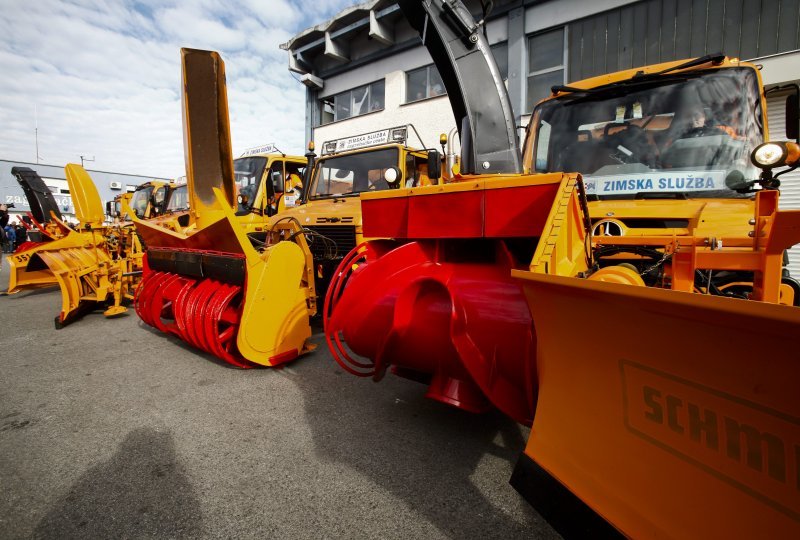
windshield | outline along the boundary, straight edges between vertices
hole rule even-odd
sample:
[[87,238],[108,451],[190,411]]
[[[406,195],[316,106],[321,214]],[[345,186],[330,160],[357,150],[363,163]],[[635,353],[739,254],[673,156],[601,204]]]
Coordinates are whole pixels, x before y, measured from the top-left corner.
[[390,185],[384,178],[384,173],[389,167],[399,167],[399,152],[397,148],[385,148],[378,150],[361,152],[354,154],[321,158],[315,170],[312,191],[310,198],[315,199],[329,197],[354,195],[365,191],[390,189]]
[[238,189],[237,206],[237,213],[247,213],[252,209],[258,190],[265,166],[267,162],[267,158],[258,156],[234,159],[234,167],[235,181]]
[[137,189],[133,194],[130,202],[130,206],[138,218],[142,219],[147,217],[146,215],[147,209],[151,199],[151,195],[153,191],[153,186],[149,186]]
[[188,187],[184,184],[173,189],[170,194],[166,209],[167,212],[173,212],[188,209]]
[[757,178],[758,172],[749,160],[750,152],[764,139],[757,79],[752,69],[737,68],[662,76],[657,80],[628,81],[624,84],[588,93],[578,92],[540,104],[534,112],[535,123],[530,134],[535,137],[531,145],[533,168],[538,172],[579,172],[583,174],[588,194],[600,197],[622,198],[671,196],[688,197],[743,197],[733,189],[743,186],[743,181]]

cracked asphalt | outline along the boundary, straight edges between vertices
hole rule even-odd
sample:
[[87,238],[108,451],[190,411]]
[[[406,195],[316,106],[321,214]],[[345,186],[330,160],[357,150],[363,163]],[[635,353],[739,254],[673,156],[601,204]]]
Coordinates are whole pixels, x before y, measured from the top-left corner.
[[[98,310],[60,331],[52,323],[61,302],[56,289],[0,297],[0,532],[4,538],[560,538],[507,482],[529,431],[499,414],[471,415],[424,398],[425,386],[389,375],[380,384],[353,377],[340,370],[328,353],[318,324],[314,334],[318,350],[283,369],[236,370],[142,324],[132,310],[121,318],[106,320]],[[3,261],[0,288],[8,283],[8,263]]]

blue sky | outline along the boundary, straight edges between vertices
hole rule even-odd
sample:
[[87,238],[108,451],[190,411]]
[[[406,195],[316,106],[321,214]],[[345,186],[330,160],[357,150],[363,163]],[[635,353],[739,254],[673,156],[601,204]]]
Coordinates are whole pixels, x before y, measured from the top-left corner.
[[285,153],[304,153],[304,88],[287,69],[287,53],[277,47],[300,31],[328,19],[355,0],[155,0],[113,1],[91,0],[3,0],[0,15],[0,133],[0,159],[36,162],[34,129],[38,119],[39,162],[57,165],[80,161],[80,155],[96,158],[85,166],[90,169],[168,177],[184,176],[179,80],[181,46],[220,51],[226,66],[234,155],[249,147],[274,141]]

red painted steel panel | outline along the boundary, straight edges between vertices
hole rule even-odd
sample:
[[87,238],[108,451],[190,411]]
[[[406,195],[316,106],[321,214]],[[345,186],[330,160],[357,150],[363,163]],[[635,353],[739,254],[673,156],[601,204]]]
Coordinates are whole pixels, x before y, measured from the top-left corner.
[[483,236],[484,210],[484,190],[479,190],[416,196],[409,197],[408,238],[474,238]]
[[362,211],[363,233],[366,238],[406,238],[408,233],[408,197],[392,197],[394,198],[366,199],[361,201]]
[[554,198],[559,188],[559,184],[548,184],[546,185],[485,190],[485,212],[484,237],[522,237],[539,236],[544,226],[552,206]]

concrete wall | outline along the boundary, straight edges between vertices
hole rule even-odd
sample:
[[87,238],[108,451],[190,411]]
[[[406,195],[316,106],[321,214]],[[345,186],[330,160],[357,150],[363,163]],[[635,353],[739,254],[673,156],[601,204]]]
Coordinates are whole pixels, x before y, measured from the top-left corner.
[[[317,127],[314,131],[314,141],[318,149],[322,148],[322,142],[378,130],[413,123],[428,148],[439,148],[439,136],[442,132],[447,133],[456,126],[447,96],[441,96],[407,104],[405,102],[405,70],[396,70],[385,74],[385,109]],[[424,146],[413,134],[409,134],[408,146],[419,147]],[[398,55],[397,60],[404,65],[407,60],[410,66],[416,67],[424,64],[411,64],[412,58],[399,58],[405,55]],[[408,53],[417,53],[415,50]],[[426,54],[426,50],[420,49]]]
[[[54,196],[63,214],[69,217],[74,217],[74,208],[69,194],[63,166],[57,166],[4,160],[0,160],[0,203],[15,203],[15,208],[10,209],[10,215],[21,215],[30,210],[29,204],[21,187],[11,172],[12,168],[17,166],[30,168],[38,173],[49,186],[56,186],[59,190]],[[170,180],[168,179],[102,171],[87,170],[94,182],[103,203],[112,199],[117,195],[150,180]],[[121,184],[121,189],[111,189],[112,181]]]

